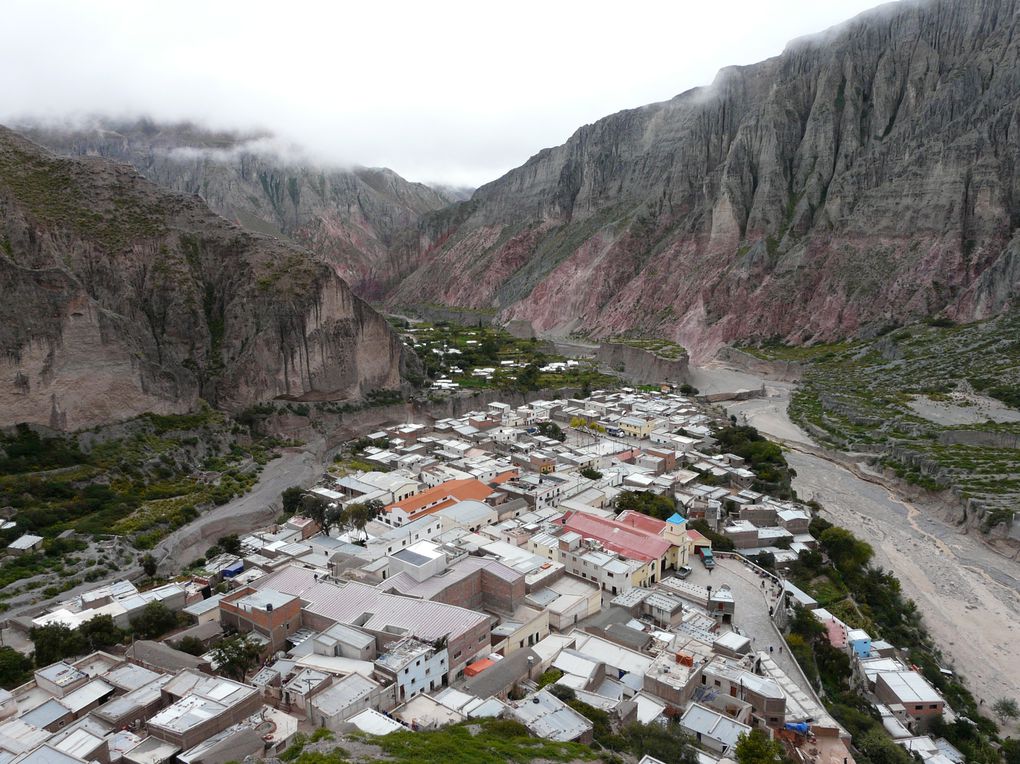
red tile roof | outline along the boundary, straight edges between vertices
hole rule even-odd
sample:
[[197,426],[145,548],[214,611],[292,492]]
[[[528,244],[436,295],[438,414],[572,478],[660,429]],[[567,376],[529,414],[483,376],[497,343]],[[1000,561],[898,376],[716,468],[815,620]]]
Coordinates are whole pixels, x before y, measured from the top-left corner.
[[412,520],[428,515],[458,502],[470,500],[482,501],[493,493],[493,489],[478,480],[471,478],[447,481],[403,500],[387,505],[384,509],[389,512],[399,508],[406,512]]
[[663,557],[672,546],[669,542],[655,534],[612,520],[581,512],[573,512],[565,515],[561,523],[568,529],[576,532],[583,537],[598,540],[609,550],[627,557],[648,562]]
[[658,519],[633,510],[627,510],[616,517],[617,522],[622,523],[641,530],[659,535],[662,534],[667,525],[664,521]]

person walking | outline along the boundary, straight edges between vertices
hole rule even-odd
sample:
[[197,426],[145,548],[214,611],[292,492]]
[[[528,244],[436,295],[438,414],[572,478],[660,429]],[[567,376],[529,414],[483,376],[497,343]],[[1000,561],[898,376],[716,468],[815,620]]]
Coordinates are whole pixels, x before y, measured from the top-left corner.
[[770,645],[769,647],[769,651],[771,655],[774,651],[774,646]]

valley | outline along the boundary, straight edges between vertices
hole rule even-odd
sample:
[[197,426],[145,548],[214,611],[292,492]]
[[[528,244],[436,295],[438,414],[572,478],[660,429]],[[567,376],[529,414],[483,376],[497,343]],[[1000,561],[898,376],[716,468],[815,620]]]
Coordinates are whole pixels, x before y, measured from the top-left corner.
[[875,548],[876,563],[893,572],[901,582],[904,593],[918,604],[926,623],[954,669],[964,677],[976,695],[988,703],[1020,693],[1020,652],[1016,649],[1020,633],[1020,562],[1016,548],[993,549],[977,528],[961,528],[947,521],[943,505],[919,495],[906,496],[909,485],[881,478],[866,465],[855,462],[854,457],[824,451],[786,414],[794,384],[770,381],[730,369],[697,369],[694,379],[707,387],[764,384],[768,397],[727,404],[726,411],[787,446],[786,458],[797,474],[792,483],[801,499],[820,502],[823,516],[848,529]]

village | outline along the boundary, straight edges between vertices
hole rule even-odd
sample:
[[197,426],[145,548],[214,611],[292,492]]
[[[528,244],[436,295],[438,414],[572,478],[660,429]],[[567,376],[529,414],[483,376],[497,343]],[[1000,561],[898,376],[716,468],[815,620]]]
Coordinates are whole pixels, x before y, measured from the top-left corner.
[[74,631],[101,615],[124,628],[156,602],[187,624],[155,639],[134,639],[129,646],[70,656],[35,671],[31,682],[0,694],[0,763],[211,764],[278,755],[296,740],[323,728],[337,735],[427,731],[472,719],[499,718],[517,721],[539,739],[597,744],[593,709],[613,724],[678,724],[696,747],[701,764],[732,763],[739,740],[754,733],[778,741],[791,761],[846,764],[854,760],[851,734],[828,711],[784,637],[792,621],[807,614],[851,664],[857,691],[870,703],[890,739],[928,764],[962,763],[964,756],[945,739],[928,733],[936,719],[955,719],[952,707],[897,646],[846,623],[785,577],[801,555],[819,553],[811,506],[760,490],[762,470],[720,447],[718,432],[734,423],[666,384],[659,389],[595,391],[587,398],[532,401],[519,407],[497,401],[457,418],[398,423],[369,432],[346,446],[333,467],[274,524],[231,541],[178,579],[143,591],[126,580],[73,597],[35,616],[10,619],[9,627],[25,636],[55,623]]

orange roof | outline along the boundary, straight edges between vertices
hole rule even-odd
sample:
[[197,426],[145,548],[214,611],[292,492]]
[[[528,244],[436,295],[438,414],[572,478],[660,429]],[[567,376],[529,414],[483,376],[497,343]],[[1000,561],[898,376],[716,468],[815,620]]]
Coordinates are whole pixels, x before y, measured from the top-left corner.
[[482,501],[494,492],[490,487],[478,480],[472,478],[447,481],[401,501],[392,503],[384,508],[388,512],[400,508],[413,519],[427,515],[458,502],[470,500]]
[[519,474],[519,470],[511,470],[498,474],[491,482],[491,484],[501,484],[520,475]]
[[485,658],[477,661],[465,667],[464,674],[469,677],[473,677],[495,664],[492,660]]

